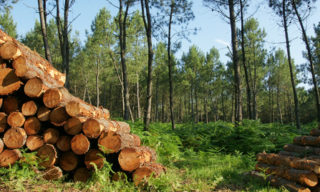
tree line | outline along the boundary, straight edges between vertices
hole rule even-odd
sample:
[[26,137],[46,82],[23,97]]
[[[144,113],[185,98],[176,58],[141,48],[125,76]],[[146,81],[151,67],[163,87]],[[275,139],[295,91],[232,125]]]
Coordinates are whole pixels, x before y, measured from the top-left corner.
[[[150,121],[171,122],[173,130],[176,122],[205,122],[222,120],[234,122],[238,126],[243,119],[261,120],[263,122],[295,123],[299,129],[300,124],[320,119],[320,106],[318,88],[320,73],[320,23],[314,26],[315,36],[308,36],[304,23],[307,18],[304,13],[311,11],[315,1],[301,0],[271,0],[266,2],[281,21],[280,26],[284,29],[283,37],[286,43],[286,50],[275,48],[268,50],[265,45],[266,31],[259,26],[259,22],[256,18],[249,16],[248,9],[251,0],[203,0],[203,4],[209,9],[222,15],[230,24],[231,38],[230,61],[224,64],[220,60],[219,52],[214,46],[206,53],[193,44],[179,59],[175,55],[181,46],[181,41],[196,31],[188,26],[195,17],[192,10],[192,0],[165,0],[159,1],[139,0],[128,0],[110,1],[119,12],[113,17],[108,9],[102,8],[92,22],[90,30],[86,31],[86,39],[84,43],[80,41],[78,32],[72,33],[72,22],[69,17],[69,11],[76,2],[72,0],[56,1],[38,0],[39,21],[35,21],[34,28],[26,34],[17,34],[15,22],[10,14],[10,8],[15,2],[1,1],[0,27],[14,37],[18,37],[23,43],[40,53],[57,68],[67,74],[66,86],[73,94],[94,105],[108,108],[114,117],[122,117],[127,120],[144,120],[145,130],[149,128]],[[307,63],[297,68],[291,56],[288,26],[295,21],[301,30],[301,36],[306,48],[304,54]],[[309,91],[296,85],[303,82],[313,86]]]

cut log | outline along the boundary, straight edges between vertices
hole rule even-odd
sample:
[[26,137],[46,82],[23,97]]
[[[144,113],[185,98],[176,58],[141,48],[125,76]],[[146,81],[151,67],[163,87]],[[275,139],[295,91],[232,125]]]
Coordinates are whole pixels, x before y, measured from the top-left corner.
[[320,129],[313,129],[310,131],[310,135],[313,136],[320,136]]
[[279,155],[286,156],[301,157],[305,157],[305,156],[298,153],[286,151],[281,151],[280,150]]
[[0,155],[0,167],[8,167],[12,165],[22,157],[21,152],[17,149],[11,150],[7,149],[3,151]]
[[5,133],[3,139],[3,143],[4,141],[5,146],[11,149],[17,149],[22,147],[26,143],[27,135],[24,129],[20,128],[9,128]]
[[88,139],[85,135],[81,134],[77,134],[79,135],[76,135],[72,138],[71,143],[71,148],[74,153],[78,155],[82,155],[88,152],[88,151],[90,147],[90,143]]
[[295,137],[293,141],[294,144],[303,145],[318,146],[320,145],[320,137],[308,136],[297,136],[299,137]]
[[0,31],[0,45],[1,45],[8,41],[13,41],[13,38],[11,37],[1,30]]
[[90,175],[90,173],[88,169],[83,167],[76,169],[75,173],[74,171],[73,180],[75,182],[85,182],[89,179]]
[[305,156],[307,156],[311,154],[320,155],[320,148],[316,147],[306,146],[301,146],[292,144],[288,144],[284,146],[284,150],[287,151],[291,152],[300,153],[304,155]]
[[82,129],[85,135],[89,138],[98,138],[101,134],[105,127],[104,125],[98,122],[98,120],[93,119],[89,119],[85,121],[82,127]]
[[62,153],[61,157],[59,159],[59,164],[62,170],[63,169],[65,171],[71,171],[75,169],[76,169],[76,168],[78,164],[78,158],[73,152],[69,151],[67,152]]
[[42,96],[42,95],[48,88],[46,87],[41,79],[37,77],[30,79],[29,79],[26,83],[24,87],[24,93],[29,97],[34,98],[38,98]]
[[0,48],[0,57],[6,60],[12,60],[18,58],[22,54],[20,50],[16,44],[17,43],[15,43],[11,41],[7,41],[9,42],[5,42]]
[[8,95],[16,91],[20,88],[23,83],[20,80],[16,75],[14,72],[14,70],[10,68],[3,68],[5,69],[0,69],[0,95]]
[[119,163],[121,167],[124,171],[129,171],[129,172],[133,171],[142,165],[146,163],[154,162],[156,160],[156,156],[155,151],[147,147],[129,147],[131,148],[126,148],[122,149],[119,155],[118,160]]
[[65,107],[58,107],[54,109],[53,109],[50,114],[50,121],[53,125],[58,126],[62,126],[66,123],[69,118],[69,117],[65,110]]
[[81,132],[83,124],[83,122],[85,122],[87,118],[76,117],[72,117],[67,120],[67,121],[64,125],[64,129],[67,134],[71,135],[75,135]]
[[23,104],[21,110],[21,111],[24,116],[32,116],[36,114],[38,106],[37,108],[37,106],[35,102],[31,100],[32,101],[29,101]]
[[11,112],[8,117],[7,119],[7,123],[12,127],[22,127],[25,121],[25,118],[23,114],[19,112]]
[[312,171],[315,173],[320,174],[320,164],[316,161],[304,159],[296,158],[297,157],[282,156],[277,154],[269,153],[271,154],[264,153],[260,153],[258,154],[257,155],[257,161],[259,161],[259,162],[271,165],[280,166],[285,166],[297,169],[307,170]]
[[57,157],[57,152],[54,146],[50,144],[46,144],[40,148],[37,152],[37,156],[38,156],[40,160],[39,165],[45,168],[49,168],[53,166],[55,164]]
[[158,177],[161,173],[165,172],[165,168],[163,165],[156,163],[149,163],[140,167],[133,172],[133,179],[134,183],[136,186],[147,181],[147,179],[151,177],[151,176],[156,177]]
[[7,128],[7,117],[6,113],[2,112],[0,112],[0,133],[3,133]]
[[29,135],[34,135],[38,134],[41,128],[41,124],[39,120],[35,117],[31,117],[27,118],[24,124],[24,128],[28,136]]
[[70,141],[71,143],[71,137],[66,135],[62,135],[62,137],[61,135],[57,141],[56,145],[58,149],[64,152],[66,152],[70,150],[71,148]]
[[0,139],[0,154],[2,152],[4,148],[4,144],[1,138]]
[[44,179],[49,180],[56,180],[62,177],[63,176],[63,172],[62,171],[59,167],[55,166],[54,166],[52,167],[51,167],[44,172],[43,177]]
[[43,137],[44,142],[50,144],[54,144],[58,141],[59,137],[60,134],[58,130],[54,128],[48,128],[50,129],[46,129],[44,132]]
[[43,96],[43,102],[46,107],[50,108],[54,108],[60,106],[64,106],[70,101],[74,99],[75,99],[75,97],[71,95],[67,89],[63,87],[59,87],[61,88],[53,88],[46,90]]
[[12,112],[18,111],[19,109],[19,103],[17,98],[13,96],[9,96],[5,98],[3,102],[3,108],[4,112],[8,115]]
[[119,132],[109,131],[104,131],[99,138],[98,142],[100,150],[107,154],[110,153],[116,153],[120,151],[122,149],[126,147],[136,147],[140,146],[140,139],[138,136],[130,134],[127,134]]
[[85,164],[88,169],[94,169],[95,165],[97,169],[101,169],[103,167],[105,158],[104,157],[101,151],[97,149],[91,149],[86,153],[85,158]]
[[37,117],[40,121],[45,122],[43,121],[48,121],[50,117],[51,110],[43,106],[41,107],[40,107],[37,113]]
[[29,150],[33,151],[37,150],[43,146],[45,144],[43,138],[42,140],[41,136],[35,135],[31,135],[30,137],[29,135],[26,141],[26,145]]
[[316,174],[306,170],[289,169],[284,167],[278,167],[270,165],[259,163],[256,166],[256,170],[264,172],[268,174],[271,174],[279,176],[291,181],[295,181],[300,183],[301,184],[306,185],[312,187],[316,186],[318,183],[318,178]]
[[3,98],[0,98],[0,109],[2,107],[3,103]]
[[69,102],[68,103],[66,106],[66,110],[69,115],[73,117],[84,117],[91,118],[104,119],[108,120],[110,118],[110,114],[109,110],[102,108],[98,108],[91,105],[79,99],[75,100],[73,100]]
[[113,127],[117,128],[115,130],[119,132],[126,133],[130,133],[130,127],[128,123],[119,121],[111,121],[109,122],[113,124]]

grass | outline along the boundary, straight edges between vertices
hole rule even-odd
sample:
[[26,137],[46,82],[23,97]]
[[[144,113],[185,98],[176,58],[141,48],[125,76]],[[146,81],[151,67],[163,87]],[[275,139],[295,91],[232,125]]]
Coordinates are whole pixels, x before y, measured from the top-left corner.
[[271,124],[262,124],[257,121],[244,121],[240,127],[236,128],[231,123],[219,122],[204,124],[200,123],[196,124],[178,124],[176,130],[172,131],[169,123],[152,123],[149,132],[144,132],[142,122],[131,123],[132,132],[140,136],[143,144],[156,149],[158,156],[158,161],[167,167],[167,173],[157,178],[151,179],[148,185],[138,188],[134,186],[131,182],[124,181],[114,182],[110,181],[110,175],[111,165],[107,164],[103,169],[97,171],[87,183],[75,183],[61,180],[52,182],[48,182],[41,179],[41,174],[40,176],[29,170],[31,166],[36,166],[36,161],[33,160],[32,155],[24,153],[25,158],[9,169],[0,169],[0,178],[1,186],[0,191],[41,191],[45,190],[50,191],[180,191],[202,191],[255,191],[259,192],[286,191],[283,189],[275,189],[263,182],[255,180],[244,175],[244,173],[254,169],[255,161],[255,154],[262,151],[271,152],[275,152],[280,151],[284,144],[291,143],[293,138],[298,135],[306,134],[317,125],[313,123],[303,126],[302,130],[298,130],[293,126],[289,125]]

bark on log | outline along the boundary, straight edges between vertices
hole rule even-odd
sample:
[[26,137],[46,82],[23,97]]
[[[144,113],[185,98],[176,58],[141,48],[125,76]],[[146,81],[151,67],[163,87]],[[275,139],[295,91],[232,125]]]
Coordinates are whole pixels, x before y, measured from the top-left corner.
[[0,112],[0,133],[3,133],[7,128],[7,117],[6,113],[2,112]]
[[19,104],[18,99],[14,96],[9,96],[5,98],[3,102],[3,108],[4,112],[8,115],[12,112],[18,111],[19,109]]
[[2,107],[3,103],[3,98],[1,96],[0,101],[0,109]]
[[71,148],[70,141],[71,143],[71,137],[66,135],[62,135],[62,137],[61,135],[57,141],[56,145],[59,150],[65,152],[69,151]]
[[88,151],[90,147],[90,143],[88,139],[85,135],[81,134],[77,134],[79,135],[76,135],[72,138],[71,143],[71,148],[74,153],[78,155],[82,155],[88,152]]
[[34,135],[38,134],[41,129],[41,124],[39,120],[35,117],[31,117],[27,118],[27,119],[24,124],[24,128],[28,136],[29,135]]
[[142,183],[147,182],[147,179],[151,177],[151,176],[156,177],[158,177],[161,173],[165,172],[165,168],[163,165],[156,163],[148,163],[140,167],[133,172],[133,179],[134,183],[136,186]]
[[28,137],[26,141],[26,145],[29,150],[33,151],[37,150],[43,146],[45,144],[43,138],[42,140],[41,136],[36,135],[32,135]]
[[107,154],[110,153],[116,153],[120,151],[122,149],[128,147],[139,147],[140,145],[140,139],[138,136],[130,134],[127,134],[119,132],[109,131],[104,131],[99,138],[98,142],[100,150]]
[[59,167],[55,166],[54,166],[52,167],[51,167],[44,172],[43,177],[44,179],[49,180],[56,180],[62,177],[63,176],[63,172],[62,171]]
[[284,146],[284,150],[287,151],[291,152],[300,153],[305,156],[312,154],[320,155],[320,148],[316,147],[306,146],[301,146],[292,144],[288,144]]
[[129,171],[129,172],[133,171],[142,165],[146,163],[154,162],[156,160],[156,156],[155,151],[147,147],[142,147],[144,146],[140,147],[134,147],[126,148],[122,149],[119,155],[118,160],[119,163],[121,167],[124,171]]
[[61,107],[58,107],[54,109],[50,112],[50,121],[53,125],[58,126],[62,126],[66,123],[69,118],[69,117],[65,110],[65,107],[59,106]]
[[64,125],[64,129],[67,134],[71,135],[75,135],[81,132],[82,130],[83,122],[85,122],[87,118],[76,117],[72,117],[67,120],[67,121]]
[[58,130],[54,128],[49,128],[45,130],[43,134],[43,138],[44,142],[50,144],[54,144],[58,141],[59,137],[60,134]]
[[67,171],[71,171],[75,169],[76,169],[76,168],[78,164],[78,158],[73,152],[70,151],[66,152],[62,153],[62,154],[59,159],[59,164],[62,170]]
[[36,77],[35,78],[29,79],[26,83],[24,87],[24,93],[29,97],[33,98],[37,98],[41,97],[44,92],[48,89],[48,87],[44,85],[43,81],[40,78]]
[[57,152],[54,146],[50,144],[46,144],[40,148],[37,152],[37,156],[38,156],[40,160],[39,165],[43,167],[48,168],[52,167],[55,163],[57,158]]
[[320,136],[320,129],[313,129],[310,131],[310,135],[313,136]]
[[21,51],[20,50],[16,44],[17,43],[15,43],[11,41],[7,41],[9,42],[5,42],[0,48],[0,57],[6,60],[12,60],[17,58],[22,55]]
[[32,116],[36,114],[38,108],[35,102],[31,100],[32,101],[29,101],[23,104],[21,110],[22,114],[25,116]]
[[21,152],[17,149],[11,150],[7,149],[3,151],[0,155],[0,167],[8,167],[12,165],[21,158]]
[[272,154],[274,153],[268,154],[264,153],[261,153],[257,154],[257,161],[259,161],[259,162],[271,165],[280,166],[285,166],[297,169],[307,170],[312,171],[315,173],[320,174],[320,164],[316,161],[305,159],[296,158],[296,157],[281,156],[277,154]]
[[64,106],[70,101],[76,99],[76,97],[75,97],[69,93],[69,91],[64,87],[60,87],[58,88],[53,88],[46,90],[43,96],[43,102],[46,107],[50,108],[54,108],[60,106]]
[[318,146],[320,145],[320,137],[308,136],[297,136],[299,137],[295,137],[293,141],[294,144],[303,145]]
[[95,107],[85,102],[80,99],[76,99],[78,100],[73,100],[69,102],[68,103],[66,106],[66,110],[69,115],[73,117],[84,117],[91,118],[104,119],[108,120],[110,118],[110,114],[109,110],[102,108]]
[[0,154],[2,152],[4,148],[4,144],[1,138],[0,139]]
[[105,158],[104,157],[101,151],[97,149],[91,149],[86,153],[85,157],[85,161],[84,161],[87,168],[88,169],[94,169],[94,165],[91,164],[94,164],[98,168],[96,169],[101,169],[103,167]]
[[14,72],[14,70],[10,68],[3,68],[5,69],[0,69],[0,95],[8,95],[16,91],[20,88],[23,83],[20,80],[16,75]]
[[74,171],[73,180],[75,182],[85,182],[89,179],[90,175],[90,173],[88,169],[84,167],[79,167],[81,168],[76,169],[75,173]]
[[24,129],[20,128],[9,128],[5,133],[3,139],[3,141],[6,147],[7,147],[10,149],[17,149],[23,147],[26,142],[27,136],[27,135]]
[[311,172],[312,171],[303,170],[291,169],[269,165],[268,165],[260,163],[256,164],[256,170],[264,172],[268,174],[271,174],[279,176],[291,181],[295,181],[300,183],[301,184],[306,185],[312,187],[316,186],[318,183],[318,178],[316,174]]
[[12,127],[22,127],[25,121],[25,119],[24,115],[20,112],[11,112],[8,117],[7,119],[7,123]]
[[50,117],[51,110],[43,106],[41,107],[40,107],[37,113],[37,117],[40,121],[45,122],[43,121],[47,121],[51,118]]
[[303,155],[298,153],[286,151],[281,151],[280,150],[279,155],[286,156],[301,157],[306,157]]

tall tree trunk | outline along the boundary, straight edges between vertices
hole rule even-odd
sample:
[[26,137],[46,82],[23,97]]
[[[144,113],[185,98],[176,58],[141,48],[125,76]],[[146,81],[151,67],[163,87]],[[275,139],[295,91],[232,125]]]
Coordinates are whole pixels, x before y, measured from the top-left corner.
[[235,123],[237,127],[242,120],[242,107],[241,88],[241,83],[240,68],[237,48],[238,50],[238,44],[236,28],[236,19],[234,9],[234,0],[228,0],[230,24],[231,29],[232,49],[232,57],[234,69],[234,73],[235,93]]
[[294,98],[295,108],[295,113],[296,125],[298,129],[300,129],[300,125],[299,108],[298,99],[295,84],[293,71],[292,64],[290,50],[290,46],[288,32],[287,20],[286,11],[286,0],[283,0],[282,3],[282,4],[283,22],[284,26],[286,42],[286,46],[287,50],[288,60],[290,72],[291,81]]
[[99,107],[100,103],[100,96],[99,83],[100,67],[100,59],[97,60],[96,69],[96,106]]
[[171,52],[171,29],[173,13],[175,5],[175,1],[171,1],[170,10],[170,14],[168,28],[168,44],[167,48],[168,58],[169,79],[169,96],[170,110],[171,120],[172,130],[176,129],[175,128],[175,125],[173,107],[173,86],[172,73],[172,69]]
[[192,121],[194,122],[195,119],[194,110],[193,95],[193,82],[191,82],[190,97],[191,103],[190,101],[191,105],[191,113]]
[[242,57],[242,61],[245,74],[246,85],[247,95],[247,109],[248,117],[249,119],[253,119],[253,117],[251,109],[251,91],[249,83],[248,72],[247,66],[246,63],[245,45],[244,42],[244,15],[243,11],[244,9],[243,0],[240,0],[240,4],[241,22],[241,36],[242,40],[241,43]]
[[161,112],[161,121],[164,122],[165,120],[165,101],[164,103],[165,97],[164,93],[162,93],[162,103],[161,107],[162,105]]
[[207,104],[207,100],[205,96],[204,101],[204,109],[206,121],[207,125],[209,121],[208,117]]
[[223,119],[221,120],[225,121],[226,119],[225,105],[224,102],[224,95],[222,91],[221,93],[221,101],[222,99],[221,103],[222,101],[222,105]]
[[302,19],[299,12],[298,11],[295,0],[291,0],[294,10],[299,22],[300,27],[302,31],[303,40],[305,43],[307,51],[307,59],[308,57],[311,72],[313,84],[314,86],[314,92],[316,101],[317,115],[317,119],[319,123],[320,121],[320,107],[319,94],[316,77],[314,69],[314,67],[312,55],[310,45],[306,32],[305,28],[303,24]]
[[199,121],[199,116],[198,101],[198,96],[197,91],[198,90],[194,89],[195,103],[195,111],[196,113],[195,118],[195,122],[198,123]]
[[45,52],[45,56],[47,60],[51,63],[52,63],[52,61],[49,47],[47,35],[46,20],[46,8],[45,10],[46,4],[46,0],[38,0],[38,6],[40,18],[41,29],[43,40]]
[[281,108],[279,99],[280,99],[279,87],[277,87],[277,103],[278,117],[278,122],[279,120],[282,125],[283,123],[283,121]]
[[[149,128],[150,121],[151,117],[152,97],[152,65],[153,57],[152,38],[152,29],[151,16],[149,6],[149,0],[140,0],[141,2],[142,15],[145,29],[147,38],[148,50],[148,66],[147,85],[147,91],[146,108],[144,118],[144,129],[146,132]],[[146,11],[146,15],[145,17],[145,13]]]
[[[141,119],[141,113],[140,98],[140,90],[139,79],[139,75],[138,73],[136,74],[137,78],[136,87],[137,101],[137,107],[138,119]],[[157,118],[157,113],[156,116]]]
[[159,103],[158,105],[159,101],[158,102],[159,98],[158,96],[159,92],[158,94],[159,90],[158,92],[159,86],[159,78],[156,74],[156,86],[155,101],[155,105],[156,103],[155,108],[155,116],[156,116],[155,118],[158,123],[159,119],[159,110],[158,112],[159,108]]

